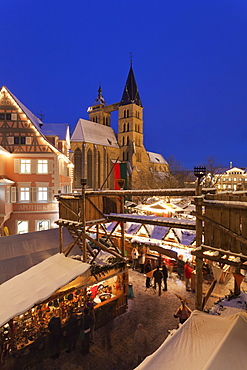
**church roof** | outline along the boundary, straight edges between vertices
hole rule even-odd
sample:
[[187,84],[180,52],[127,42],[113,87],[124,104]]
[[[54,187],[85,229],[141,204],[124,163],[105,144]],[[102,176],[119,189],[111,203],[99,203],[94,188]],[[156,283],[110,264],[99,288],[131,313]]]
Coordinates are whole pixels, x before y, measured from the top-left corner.
[[131,64],[129,72],[124,90],[120,104],[120,106],[131,104],[135,104],[142,107],[142,105],[140,97],[134,75],[133,69]]
[[99,145],[108,146],[117,148],[119,147],[116,136],[114,131],[111,127],[100,124],[95,122],[82,119],[79,119],[73,132],[71,138],[71,142],[84,142],[91,143]]
[[147,152],[151,163],[167,164],[168,164],[167,162],[162,155],[158,153],[148,152]]

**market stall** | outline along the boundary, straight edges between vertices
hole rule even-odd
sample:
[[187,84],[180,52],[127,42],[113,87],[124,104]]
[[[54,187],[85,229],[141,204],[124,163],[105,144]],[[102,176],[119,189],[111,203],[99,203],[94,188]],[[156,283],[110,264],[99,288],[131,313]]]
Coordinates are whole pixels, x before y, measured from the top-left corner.
[[125,264],[118,262],[113,263],[89,264],[73,258],[66,257],[62,254],[58,253],[4,283],[0,287],[1,308],[0,313],[0,334],[1,356],[2,363],[9,355],[14,353],[21,356],[37,350],[47,350],[49,333],[48,324],[51,316],[56,315],[60,317],[62,328],[66,333],[66,326],[71,308],[80,317],[87,301],[91,300],[94,306],[96,317],[96,328],[105,324],[103,320],[105,306],[109,306],[113,317],[123,313],[127,306],[128,275],[125,269]]

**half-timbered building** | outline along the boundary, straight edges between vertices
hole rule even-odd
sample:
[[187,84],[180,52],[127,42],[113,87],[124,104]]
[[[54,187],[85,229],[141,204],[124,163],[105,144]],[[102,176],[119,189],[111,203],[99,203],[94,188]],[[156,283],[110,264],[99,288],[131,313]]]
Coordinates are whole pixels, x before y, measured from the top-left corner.
[[4,86],[0,90],[0,119],[1,171],[0,175],[2,179],[0,202],[1,212],[0,219],[1,235],[7,235],[42,230],[52,228],[58,217],[58,209],[57,202],[54,196],[60,192],[71,192],[71,181],[73,173],[73,165],[69,158],[70,138],[68,125],[52,125],[46,124],[43,128],[43,123]]

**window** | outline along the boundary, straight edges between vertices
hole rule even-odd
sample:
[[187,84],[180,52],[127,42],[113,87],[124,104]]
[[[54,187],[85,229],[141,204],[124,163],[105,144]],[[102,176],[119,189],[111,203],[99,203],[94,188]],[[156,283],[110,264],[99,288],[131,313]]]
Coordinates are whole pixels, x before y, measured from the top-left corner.
[[20,173],[31,173],[31,160],[27,160],[21,159],[20,162]]
[[232,180],[236,181],[238,179],[235,178]]
[[28,221],[17,221],[17,234],[21,234],[29,232],[28,231]]
[[21,187],[20,190],[20,202],[29,202],[30,200],[30,188],[28,187]]
[[0,113],[0,120],[4,120],[5,115],[3,114],[5,113]]
[[19,144],[19,137],[14,137],[14,144]]
[[36,231],[48,230],[50,227],[50,220],[40,220],[36,221]]
[[229,178],[228,181],[231,181],[231,178]]
[[8,113],[6,115],[6,120],[11,120],[11,115],[12,114]]
[[25,138],[26,139],[25,137],[20,137],[20,142],[21,144],[25,144],[26,142]]
[[48,188],[46,187],[38,187],[38,201],[43,202],[49,201],[48,200]]
[[47,174],[48,172],[48,160],[38,160],[38,173],[41,174]]

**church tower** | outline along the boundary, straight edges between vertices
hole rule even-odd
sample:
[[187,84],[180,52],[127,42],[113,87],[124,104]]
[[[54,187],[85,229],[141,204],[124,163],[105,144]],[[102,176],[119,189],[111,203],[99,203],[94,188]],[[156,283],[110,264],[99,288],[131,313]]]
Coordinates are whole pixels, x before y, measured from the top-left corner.
[[111,114],[110,112],[106,112],[104,108],[106,103],[104,98],[102,94],[102,91],[101,86],[99,86],[97,98],[95,100],[93,105],[89,107],[87,111],[89,115],[89,120],[103,125],[110,126],[110,122]]
[[136,162],[142,162],[142,154],[145,152],[146,153],[145,149],[143,145],[143,108],[135,79],[131,61],[129,73],[127,79],[121,101],[119,105],[118,114],[118,140],[121,151],[120,157],[122,161],[129,161],[133,168],[136,164]]

